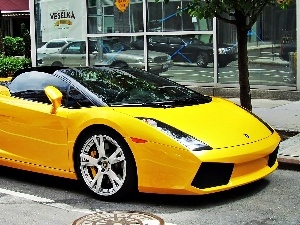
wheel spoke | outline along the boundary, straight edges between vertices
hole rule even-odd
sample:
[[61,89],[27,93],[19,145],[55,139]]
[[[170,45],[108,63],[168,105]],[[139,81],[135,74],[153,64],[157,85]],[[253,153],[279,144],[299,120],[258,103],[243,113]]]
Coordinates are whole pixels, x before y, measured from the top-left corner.
[[104,155],[105,157],[105,152],[104,143],[103,136],[101,135],[98,136],[100,140],[98,140],[96,135],[92,137],[94,138],[93,139],[96,146],[97,150],[99,154],[99,158],[103,157]]
[[103,173],[99,172],[101,171],[99,169],[98,172],[96,176],[94,178],[91,183],[91,187],[94,187],[96,183],[96,192],[98,192],[101,187],[102,182],[103,178]]
[[125,160],[125,158],[123,154],[121,154],[118,158],[118,154],[122,153],[122,149],[118,147],[116,150],[108,159],[111,164],[117,163]]
[[121,186],[123,182],[123,181],[119,179],[119,178],[114,171],[110,170],[109,170],[107,174],[113,186],[113,189],[117,189],[118,187],[117,188],[116,184],[119,186]]
[[[98,163],[99,159],[94,158],[86,154],[82,154],[84,153],[80,154],[81,160],[81,165],[84,166],[98,166]],[[89,161],[84,161],[87,160]]]

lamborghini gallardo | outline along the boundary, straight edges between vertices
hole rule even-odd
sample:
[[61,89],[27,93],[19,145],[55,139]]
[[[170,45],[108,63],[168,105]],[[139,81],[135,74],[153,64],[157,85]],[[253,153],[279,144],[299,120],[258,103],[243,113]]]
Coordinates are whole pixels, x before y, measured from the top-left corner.
[[40,173],[67,178],[80,180],[90,193],[105,201],[116,201],[128,198],[138,192],[181,195],[202,195],[226,190],[258,180],[272,173],[278,167],[277,154],[280,138],[276,131],[260,118],[236,104],[226,99],[204,95],[168,79],[145,71],[131,68],[93,67],[37,67],[17,71],[11,79],[2,82],[0,88],[0,165]]

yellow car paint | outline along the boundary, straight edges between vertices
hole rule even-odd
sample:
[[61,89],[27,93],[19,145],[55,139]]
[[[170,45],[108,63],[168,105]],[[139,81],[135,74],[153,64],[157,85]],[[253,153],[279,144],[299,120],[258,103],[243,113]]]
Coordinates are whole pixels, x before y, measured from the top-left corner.
[[[6,166],[68,178],[77,179],[74,168],[73,156],[76,150],[75,146],[81,133],[86,129],[92,126],[107,126],[119,133],[124,139],[132,151],[137,168],[138,182],[139,191],[153,193],[186,194],[205,194],[228,189],[260,179],[275,170],[278,165],[277,161],[270,169],[267,164],[269,156],[278,145],[280,138],[276,132],[271,132],[268,128],[247,112],[227,101],[215,97],[211,103],[192,106],[169,108],[129,107],[96,107],[76,109],[69,109],[59,106],[59,93],[55,90],[50,88],[48,93],[53,104],[44,104],[8,96],[6,92],[0,92],[0,116],[1,120],[0,129],[0,138],[6,142],[0,141],[0,163]],[[204,189],[195,188],[191,184],[197,170],[205,162],[213,162],[234,163],[233,173],[228,184]],[[192,151],[170,137],[136,117],[154,118],[168,124],[201,140],[213,148],[212,150],[198,151]],[[133,142],[134,138],[144,140],[144,143]],[[215,118],[210,121],[206,118]]]

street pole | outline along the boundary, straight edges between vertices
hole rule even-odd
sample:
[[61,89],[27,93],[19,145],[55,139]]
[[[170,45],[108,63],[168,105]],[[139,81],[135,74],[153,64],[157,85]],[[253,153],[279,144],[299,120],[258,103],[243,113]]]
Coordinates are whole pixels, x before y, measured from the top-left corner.
[[[97,3],[97,33],[102,34],[103,32],[103,19],[104,19],[103,15],[102,0],[98,0]],[[102,37],[100,38],[97,37],[97,48],[98,52],[97,59],[98,62],[102,62],[103,60],[103,48],[100,42],[101,41],[102,43]]]
[[4,53],[3,43],[2,30],[2,13],[0,9],[0,55]]

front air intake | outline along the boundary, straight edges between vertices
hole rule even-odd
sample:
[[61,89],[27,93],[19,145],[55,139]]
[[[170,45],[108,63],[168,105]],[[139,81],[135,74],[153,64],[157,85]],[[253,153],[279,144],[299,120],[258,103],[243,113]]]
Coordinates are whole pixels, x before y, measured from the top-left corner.
[[277,158],[279,146],[269,155],[268,164],[268,166],[271,168],[275,163]]
[[197,188],[202,189],[214,187],[228,184],[229,181],[234,167],[234,163],[218,163],[206,162],[201,164],[192,182],[192,186],[196,187]]

